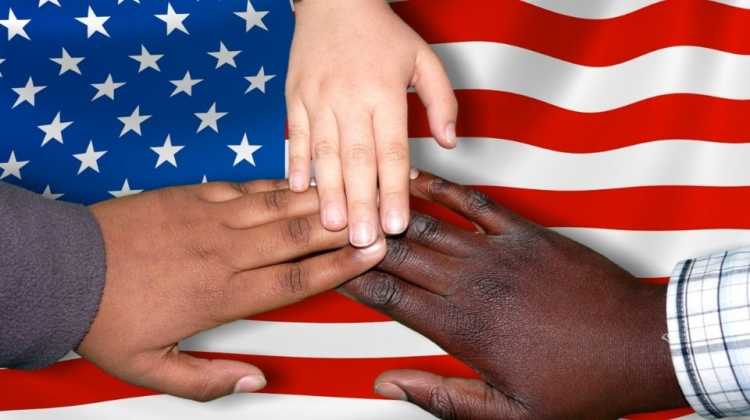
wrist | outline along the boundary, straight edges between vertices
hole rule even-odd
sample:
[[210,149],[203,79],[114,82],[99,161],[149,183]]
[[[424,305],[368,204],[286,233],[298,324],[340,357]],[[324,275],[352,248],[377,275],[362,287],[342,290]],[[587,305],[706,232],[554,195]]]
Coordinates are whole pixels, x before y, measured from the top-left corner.
[[623,361],[626,362],[624,379],[621,384],[620,394],[624,399],[622,407],[625,414],[663,410],[688,406],[680,387],[674,370],[669,343],[666,339],[667,325],[666,303],[667,293],[667,285],[639,285],[635,288],[633,298],[625,309],[631,313],[623,317],[629,321],[628,331],[631,338],[623,348]]

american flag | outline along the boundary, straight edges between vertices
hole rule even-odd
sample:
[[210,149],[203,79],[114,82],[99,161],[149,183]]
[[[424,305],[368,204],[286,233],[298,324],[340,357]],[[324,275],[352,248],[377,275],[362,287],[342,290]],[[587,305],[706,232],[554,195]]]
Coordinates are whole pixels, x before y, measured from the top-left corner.
[[[523,0],[407,0],[391,6],[431,44],[444,61],[461,105],[458,132],[462,139],[457,150],[443,151],[430,139],[424,109],[410,93],[410,131],[414,165],[462,183],[476,186],[519,213],[597,250],[644,280],[662,283],[680,259],[750,244],[750,142],[750,4],[745,0]],[[0,177],[53,198],[85,203],[160,186],[215,180],[282,177],[285,171],[283,83],[294,19],[288,2],[275,0],[37,0],[2,0],[0,11],[0,117]],[[117,381],[73,354],[39,373],[0,370],[0,417],[15,419],[88,418],[352,419],[426,419],[432,417],[405,403],[375,399],[371,381],[383,370],[399,367],[425,369],[448,375],[475,375],[424,337],[332,292],[291,307],[218,328],[185,341],[181,347],[208,357],[230,357],[255,363],[267,373],[270,385],[262,394],[234,396],[203,405],[166,396]],[[689,409],[630,418],[691,418]],[[450,217],[422,202],[416,208]]]

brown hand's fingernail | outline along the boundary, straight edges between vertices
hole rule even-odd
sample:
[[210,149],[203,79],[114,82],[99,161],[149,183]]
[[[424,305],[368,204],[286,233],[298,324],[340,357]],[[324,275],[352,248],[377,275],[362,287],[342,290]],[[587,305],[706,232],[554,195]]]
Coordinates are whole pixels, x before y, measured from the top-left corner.
[[234,388],[234,393],[249,393],[258,391],[262,389],[266,386],[267,382],[264,376],[260,375],[251,375],[242,378],[237,382]]
[[387,213],[386,219],[386,232],[393,235],[402,233],[406,228],[406,222],[405,218],[401,212],[396,210],[392,210]]
[[455,146],[457,141],[456,136],[456,127],[455,123],[449,123],[446,128],[445,136],[446,140],[447,143],[451,146]]
[[360,222],[352,227],[351,231],[351,236],[350,240],[353,245],[359,247],[365,247],[372,244],[376,237],[376,233],[371,223],[364,222]]
[[411,168],[409,175],[410,180],[415,180],[419,177],[420,173],[420,171],[419,170],[415,168]]
[[394,384],[385,382],[383,383],[379,383],[375,385],[375,392],[384,397],[395,400],[407,401],[407,396],[405,392],[399,387]]
[[311,178],[310,182],[310,186],[315,187],[317,186],[317,183],[315,178]]
[[386,242],[382,237],[369,246],[364,248],[356,248],[361,254],[368,255],[376,254],[381,252],[385,246]]

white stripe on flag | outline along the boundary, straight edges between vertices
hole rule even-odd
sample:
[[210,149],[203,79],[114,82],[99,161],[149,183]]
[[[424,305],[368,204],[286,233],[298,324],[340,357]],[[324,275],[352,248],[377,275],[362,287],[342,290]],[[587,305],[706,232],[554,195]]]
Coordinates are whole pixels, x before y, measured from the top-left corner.
[[679,46],[660,49],[616,65],[601,67],[585,66],[568,62],[526,49],[510,45],[490,42],[458,42],[458,43],[433,44],[434,51],[443,59],[455,89],[477,89],[509,92],[534,98],[570,110],[584,112],[599,112],[614,109],[649,98],[666,94],[689,93],[732,99],[750,99],[750,57],[701,47]]
[[512,141],[482,138],[465,138],[460,140],[456,149],[450,150],[443,149],[431,139],[416,139],[411,142],[412,165],[466,185],[484,185],[549,190],[591,190],[660,185],[693,186],[750,186],[750,143],[732,144],[684,140],[668,140],[645,143],[605,152],[591,153],[563,153]]

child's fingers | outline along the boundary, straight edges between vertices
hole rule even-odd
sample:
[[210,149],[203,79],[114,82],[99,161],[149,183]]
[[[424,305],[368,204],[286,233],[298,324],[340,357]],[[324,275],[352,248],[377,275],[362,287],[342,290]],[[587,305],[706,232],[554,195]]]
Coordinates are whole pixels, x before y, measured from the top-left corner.
[[380,230],[378,221],[377,202],[377,171],[373,133],[373,127],[372,114],[364,109],[358,110],[342,110],[340,115],[337,110],[337,119],[340,129],[342,162],[348,209],[350,241],[355,247],[365,247],[374,243],[378,236]]
[[316,113],[311,121],[311,138],[317,187],[320,199],[321,213],[321,219],[323,226],[327,229],[335,231],[343,229],[347,224],[346,197],[345,195],[340,157],[340,146],[337,121],[332,111],[328,108],[324,108]]
[[291,191],[300,192],[307,190],[310,180],[310,163],[311,159],[310,146],[310,126],[306,109],[302,101],[296,98],[289,98],[287,101],[289,140],[289,184]]
[[405,93],[394,95],[393,99],[377,109],[374,116],[374,126],[380,194],[380,211],[381,223],[384,231],[389,234],[400,234],[407,228],[409,217],[409,177],[410,167],[407,126],[407,106]]
[[427,48],[419,53],[414,79],[414,87],[426,107],[431,130],[438,143],[447,148],[453,148],[456,144],[456,124],[458,108],[457,101],[451,83],[439,58],[431,49]]

